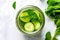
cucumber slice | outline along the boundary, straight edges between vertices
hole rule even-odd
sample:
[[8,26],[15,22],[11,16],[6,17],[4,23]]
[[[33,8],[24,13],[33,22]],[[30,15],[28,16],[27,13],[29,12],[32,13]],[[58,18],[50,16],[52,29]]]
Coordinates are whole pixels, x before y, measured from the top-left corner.
[[34,24],[35,27],[35,30],[37,30],[41,28],[40,25],[41,24],[37,21],[32,23]]
[[37,22],[35,24],[35,30],[38,30],[40,28],[40,24],[41,23]]
[[29,22],[31,18],[29,16],[27,12],[24,12],[20,14],[20,17],[21,21],[25,22]]
[[34,26],[31,22],[27,22],[29,23],[26,23],[24,27],[27,32],[33,32],[34,30]]

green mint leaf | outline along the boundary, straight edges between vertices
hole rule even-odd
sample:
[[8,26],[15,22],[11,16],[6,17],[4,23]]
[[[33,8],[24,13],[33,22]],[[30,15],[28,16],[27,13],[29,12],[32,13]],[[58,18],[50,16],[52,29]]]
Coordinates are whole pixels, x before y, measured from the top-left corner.
[[58,40],[55,36],[53,39],[54,40]]
[[47,31],[45,40],[51,40],[51,34],[52,33],[48,32]]
[[52,6],[49,5],[46,11],[45,11],[48,16],[52,19],[60,19],[60,12],[59,8],[60,10],[60,5]]
[[55,36],[56,36],[60,35],[60,28],[59,26],[56,30]]
[[59,27],[60,25],[60,19],[58,19],[56,23],[56,26]]
[[47,4],[48,2],[48,5],[56,5],[60,3],[60,0],[48,0]]
[[16,8],[16,1],[15,1],[12,6],[15,10]]

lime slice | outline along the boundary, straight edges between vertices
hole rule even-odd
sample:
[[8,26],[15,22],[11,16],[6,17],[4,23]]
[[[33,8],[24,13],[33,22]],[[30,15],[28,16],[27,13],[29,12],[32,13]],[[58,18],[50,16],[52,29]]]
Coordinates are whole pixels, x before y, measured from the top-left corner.
[[34,26],[31,22],[27,22],[29,23],[26,23],[24,27],[27,32],[33,32],[34,30]]
[[20,14],[20,17],[21,21],[25,22],[29,22],[30,20],[30,18],[27,12],[24,12]]

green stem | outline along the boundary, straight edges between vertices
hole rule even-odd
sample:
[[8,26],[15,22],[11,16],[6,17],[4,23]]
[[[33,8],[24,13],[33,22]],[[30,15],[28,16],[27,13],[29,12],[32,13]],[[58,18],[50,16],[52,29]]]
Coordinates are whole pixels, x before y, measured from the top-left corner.
[[57,27],[54,34],[54,37],[53,35],[52,40],[55,38],[56,38],[56,33]]

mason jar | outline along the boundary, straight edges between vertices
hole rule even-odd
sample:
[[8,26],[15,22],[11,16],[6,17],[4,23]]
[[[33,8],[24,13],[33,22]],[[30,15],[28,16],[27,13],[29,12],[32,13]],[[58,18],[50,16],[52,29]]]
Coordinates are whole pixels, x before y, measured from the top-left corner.
[[[30,36],[34,36],[39,34],[40,33],[41,33],[42,28],[43,28],[45,23],[45,19],[43,11],[39,8],[35,6],[31,5],[27,5],[29,6],[26,6],[17,12],[16,21],[17,28],[18,28],[20,32],[21,32],[25,35]],[[28,19],[23,18],[25,19],[21,18],[20,20],[20,17],[24,11],[26,11],[27,10],[34,10],[32,11],[31,12],[29,15],[33,13],[33,12],[37,14],[33,14],[31,17],[30,15],[31,19],[29,21],[29,17]],[[32,23],[34,26],[38,26],[35,28],[39,27],[36,31],[34,27],[33,29],[35,30],[30,32],[28,30],[31,30],[33,28],[30,29],[31,25],[30,27],[30,24],[28,24],[29,28],[27,31],[26,32],[27,27],[25,30],[25,24],[27,25],[26,23],[28,23],[28,22]],[[34,19],[34,20],[35,22],[35,20],[34,18],[38,17],[37,18],[39,19],[37,19],[36,20],[39,20],[37,21],[41,24],[35,23],[34,24],[30,21],[32,20],[33,20]],[[24,17],[26,14],[25,12]],[[25,23],[24,26],[23,23]],[[35,17],[34,15],[35,15],[36,15]],[[24,20],[25,20],[26,21],[24,21]],[[23,21],[23,22],[22,23],[22,21]],[[34,25],[35,24],[37,25]]]

